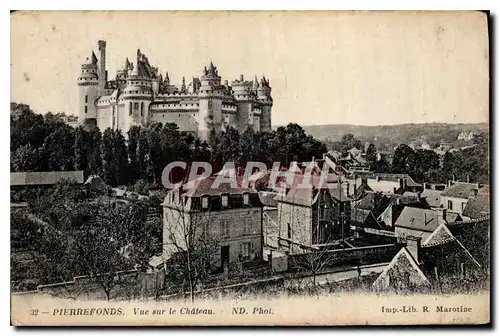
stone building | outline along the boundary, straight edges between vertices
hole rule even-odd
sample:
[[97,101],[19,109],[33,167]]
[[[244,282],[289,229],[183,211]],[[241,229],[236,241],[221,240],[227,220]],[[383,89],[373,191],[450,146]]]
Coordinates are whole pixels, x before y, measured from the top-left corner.
[[166,260],[181,248],[185,249],[187,245],[185,237],[187,233],[196,231],[195,236],[211,237],[218,246],[213,257],[214,265],[221,268],[226,264],[262,259],[262,227],[263,207],[257,191],[248,188],[231,186],[227,183],[215,184],[216,178],[213,176],[208,178],[191,181],[187,185],[169,191],[163,203],[163,256]]
[[326,182],[331,185],[336,183],[335,187],[322,185],[318,176],[311,176],[311,183],[309,187],[300,186],[301,181],[295,181],[289,188],[276,198],[278,202],[277,222],[278,226],[278,239],[280,247],[292,254],[296,254],[308,252],[315,246],[325,244],[333,244],[338,241],[349,236],[349,228],[350,206],[352,199],[347,189],[337,183],[338,175],[330,174]]
[[479,183],[472,183],[453,181],[449,181],[449,185],[441,194],[441,204],[450,212],[456,213],[461,215],[465,209],[468,202],[470,198],[474,198],[480,193],[490,193],[486,191],[489,187]]
[[231,126],[242,132],[250,127],[257,131],[271,131],[271,111],[273,102],[269,80],[263,76],[260,81],[256,78],[252,81],[245,80],[243,76],[229,84],[226,79],[222,84],[218,69],[212,63],[203,70],[201,77],[193,78],[188,84],[184,76],[180,87],[171,84],[167,71],[164,78],[157,68],[150,65],[147,57],[138,49],[135,64],[126,59],[122,69],[117,71],[114,79],[109,79],[106,67],[106,41],[99,40],[98,44],[99,58],[93,53],[81,67],[81,73],[78,79],[78,95],[79,99],[78,122],[81,125],[97,126],[101,129],[111,128],[121,130],[124,134],[133,125],[145,125],[156,122],[167,123],[176,123],[181,131],[197,133],[202,139],[207,140],[211,129],[223,130]]

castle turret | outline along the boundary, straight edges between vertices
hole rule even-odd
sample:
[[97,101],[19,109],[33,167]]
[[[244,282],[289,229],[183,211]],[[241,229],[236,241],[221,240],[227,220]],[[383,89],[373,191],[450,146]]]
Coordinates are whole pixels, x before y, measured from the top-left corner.
[[99,80],[97,58],[93,52],[92,53],[91,57],[87,59],[85,63],[81,65],[81,73],[77,80],[78,84],[78,121],[81,126],[91,126],[96,124],[96,109],[95,102],[98,97],[98,86]]
[[152,80],[144,70],[144,65],[140,63],[143,62],[143,56],[138,49],[137,62],[129,74],[121,96],[124,105],[123,110],[124,112],[116,122],[116,127],[128,130],[131,126],[138,125],[145,125],[149,120],[149,106],[153,99],[153,95]]
[[197,124],[198,122],[198,131],[199,135],[202,140],[208,140],[210,132],[213,128],[218,131],[222,129],[223,122],[222,117],[222,100],[224,97],[225,88],[221,84],[221,78],[218,74],[218,71],[211,61],[209,68],[205,67],[204,70],[203,75],[200,80],[201,84],[199,88],[199,108]]

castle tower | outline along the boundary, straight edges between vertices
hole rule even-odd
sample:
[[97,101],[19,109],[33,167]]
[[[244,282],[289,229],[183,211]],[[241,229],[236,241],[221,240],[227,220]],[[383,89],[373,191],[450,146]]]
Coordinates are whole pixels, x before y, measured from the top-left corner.
[[203,140],[208,140],[212,129],[219,131],[222,129],[222,100],[224,96],[224,87],[220,85],[221,83],[221,78],[218,74],[218,70],[211,62],[208,68],[204,68],[203,76],[201,76],[201,85],[199,89],[199,108],[197,124],[198,122],[198,133],[202,141]]
[[91,57],[87,59],[86,63],[81,65],[81,73],[77,80],[78,88],[78,121],[81,126],[95,126],[97,122],[96,121],[97,115],[95,102],[98,97],[98,85],[99,81],[97,59],[93,51]]
[[[255,118],[260,116],[260,111],[254,111],[254,107],[252,103],[256,100],[252,81],[245,81],[244,77],[245,76],[241,75],[239,80],[232,81],[232,89],[234,93],[234,97],[236,101],[238,114],[237,115],[237,128],[239,132],[243,132],[249,127],[254,128],[254,122]],[[257,115],[253,116],[255,112]]]
[[257,98],[261,105],[260,132],[269,132],[272,130],[271,117],[271,113],[273,102],[271,95],[271,88],[268,80],[263,76],[257,90]]
[[129,74],[121,96],[123,104],[122,113],[117,115],[117,119],[115,123],[115,127],[123,130],[127,130],[134,125],[138,126],[147,124],[149,120],[149,106],[153,99],[152,80],[144,70],[142,64],[140,51],[138,49],[138,55],[137,62]]
[[98,87],[100,96],[105,94],[105,87],[107,80],[106,59],[106,41],[102,40],[98,40],[98,49],[100,54],[99,65],[99,74],[98,72],[99,79],[99,83]]

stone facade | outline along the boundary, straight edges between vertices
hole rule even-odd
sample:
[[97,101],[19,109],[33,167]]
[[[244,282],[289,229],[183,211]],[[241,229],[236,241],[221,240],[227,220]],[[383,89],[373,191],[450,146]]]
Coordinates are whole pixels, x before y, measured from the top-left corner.
[[212,63],[204,69],[201,78],[193,78],[187,86],[184,76],[180,88],[170,83],[168,71],[163,78],[157,68],[150,65],[147,57],[138,50],[135,65],[127,59],[122,69],[118,70],[114,79],[109,81],[105,63],[106,55],[106,41],[99,41],[99,61],[94,53],[81,68],[81,73],[78,79],[79,100],[78,119],[79,124],[97,126],[101,129],[111,128],[120,130],[125,134],[133,125],[145,125],[158,122],[165,123],[176,123],[181,131],[197,133],[203,140],[207,140],[211,130],[223,131],[231,126],[242,132],[250,127],[257,131],[271,131],[271,112],[273,103],[269,80],[264,77],[260,80],[247,81],[242,76],[230,84],[227,80],[222,84],[217,68]]

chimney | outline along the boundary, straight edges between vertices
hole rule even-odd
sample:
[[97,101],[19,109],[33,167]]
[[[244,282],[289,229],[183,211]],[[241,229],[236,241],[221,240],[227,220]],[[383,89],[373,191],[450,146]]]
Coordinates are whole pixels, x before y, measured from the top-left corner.
[[452,176],[452,181],[454,182],[456,179],[454,173]]
[[244,80],[244,75],[241,74],[240,77],[240,81],[243,82]]
[[421,246],[421,237],[409,236],[407,237],[406,238],[406,247],[409,253],[410,253],[417,263],[419,263],[419,254]]
[[224,83],[224,85],[227,89],[228,85],[228,80],[225,80]]
[[448,183],[448,187],[452,186],[454,184],[454,180],[449,180]]
[[346,190],[347,196],[350,196],[350,188],[349,190],[350,185],[349,182],[346,182]]
[[482,186],[480,183],[476,183],[476,188],[479,190]]
[[436,216],[438,221],[438,225],[444,223],[446,223],[446,219],[447,209],[445,208],[438,208],[440,209],[436,209]]

